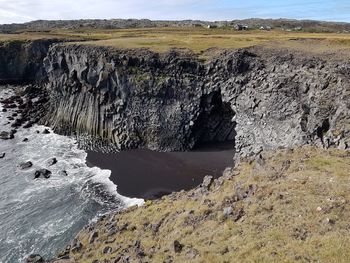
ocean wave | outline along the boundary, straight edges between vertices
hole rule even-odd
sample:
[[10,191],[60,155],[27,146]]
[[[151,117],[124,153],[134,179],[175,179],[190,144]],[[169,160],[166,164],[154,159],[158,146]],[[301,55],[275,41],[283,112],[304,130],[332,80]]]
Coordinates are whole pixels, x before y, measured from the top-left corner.
[[[2,226],[0,230],[0,262],[22,262],[26,255],[39,252],[45,256],[50,257],[69,242],[85,224],[110,211],[124,208],[133,205],[142,205],[144,200],[121,196],[117,191],[117,187],[109,178],[112,171],[88,166],[86,162],[87,152],[78,148],[76,139],[56,134],[46,126],[36,125],[28,129],[19,128],[13,140],[0,141],[0,152],[6,152],[6,157],[0,160],[0,189],[1,193],[0,202],[0,221]],[[0,126],[2,130],[11,130],[7,117],[11,115],[13,111],[3,112],[0,105]],[[34,179],[35,171],[42,168],[50,170],[53,175],[48,179]],[[20,169],[19,164],[30,160],[34,165],[27,169]],[[11,91],[0,90],[0,97],[11,96]],[[58,162],[50,166],[49,161],[55,157]],[[48,129],[50,134],[42,134],[43,129]],[[23,143],[24,138],[29,140]]]

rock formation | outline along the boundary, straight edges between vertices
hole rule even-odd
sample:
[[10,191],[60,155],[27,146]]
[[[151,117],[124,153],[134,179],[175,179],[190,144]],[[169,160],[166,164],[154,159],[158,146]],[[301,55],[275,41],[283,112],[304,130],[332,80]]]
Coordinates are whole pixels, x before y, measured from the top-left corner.
[[109,140],[121,149],[143,147],[158,150],[189,150],[201,143],[235,140],[236,151],[244,155],[257,153],[263,149],[268,149],[313,143],[326,147],[333,146],[344,148],[349,147],[349,100],[350,88],[349,75],[350,65],[344,62],[334,61],[327,62],[319,58],[312,59],[282,51],[271,51],[260,48],[235,51],[223,51],[219,56],[204,64],[198,61],[192,54],[174,51],[164,54],[159,54],[144,50],[119,50],[108,48],[67,45],[55,45],[50,50],[44,62],[49,81],[46,88],[50,96],[50,109],[44,120],[45,124],[51,125],[58,132],[69,134],[73,132]]
[[[146,148],[163,151],[188,150],[205,143],[229,141],[235,141],[235,151],[243,156],[259,153],[262,149],[272,149],[307,144],[314,144],[324,147],[336,147],[345,149],[350,146],[349,133],[350,84],[349,80],[350,64],[340,60],[324,60],[319,57],[282,50],[272,50],[260,47],[238,50],[223,51],[215,57],[204,63],[190,52],[174,50],[160,54],[145,49],[121,50],[111,48],[69,44],[52,44],[45,55],[46,49],[53,39],[19,46],[18,54],[8,62],[9,57],[2,56],[0,75],[4,79],[30,80],[26,76],[30,73],[46,93],[48,97],[40,105],[40,122],[50,126],[57,132],[69,135],[76,135],[85,147],[97,147],[103,141],[108,149]],[[2,45],[2,52],[7,49],[12,50],[12,45]],[[43,58],[43,65],[38,62]]]

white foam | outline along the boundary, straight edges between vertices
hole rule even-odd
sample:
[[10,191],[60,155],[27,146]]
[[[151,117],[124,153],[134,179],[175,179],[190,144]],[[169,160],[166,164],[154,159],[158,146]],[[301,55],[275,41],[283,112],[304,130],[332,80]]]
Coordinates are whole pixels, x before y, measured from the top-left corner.
[[[75,139],[53,133],[47,126],[35,125],[28,129],[19,128],[13,140],[0,141],[0,152],[6,152],[6,157],[0,160],[0,189],[1,193],[0,204],[0,218],[2,225],[0,229],[0,262],[21,262],[27,254],[40,252],[45,256],[51,256],[60,248],[67,244],[84,225],[101,214],[105,214],[109,211],[135,205],[142,205],[144,201],[140,199],[121,196],[117,191],[117,187],[110,179],[111,171],[94,167],[88,167],[86,163],[87,153],[79,148]],[[2,112],[0,107],[0,124],[1,130],[11,130],[10,126],[6,124],[13,111]],[[45,168],[53,172],[50,179],[34,179],[35,170]],[[18,163],[31,160],[33,167],[23,170],[18,167]],[[48,161],[52,158],[56,158],[58,162],[52,166],[48,166]],[[49,129],[51,134],[42,134],[43,129]],[[59,173],[64,170],[68,172],[68,177]],[[0,90],[0,97],[5,97],[4,90]],[[22,142],[23,138],[28,138],[28,142]],[[6,97],[14,94],[8,91]],[[93,189],[96,184],[98,189]],[[36,133],[37,129],[41,133]]]

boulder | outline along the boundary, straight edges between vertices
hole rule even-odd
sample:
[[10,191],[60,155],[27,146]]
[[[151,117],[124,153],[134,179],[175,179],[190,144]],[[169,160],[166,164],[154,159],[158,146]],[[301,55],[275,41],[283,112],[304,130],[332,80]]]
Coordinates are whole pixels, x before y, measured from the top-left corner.
[[176,253],[180,253],[182,250],[183,246],[179,241],[175,240],[173,246],[174,244],[174,252]]
[[96,232],[93,232],[90,236],[89,240],[89,244],[91,244],[95,242],[95,241],[98,237],[98,232],[94,231]]
[[110,246],[106,246],[103,250],[103,254],[110,254],[112,252],[112,248]]
[[35,179],[42,177],[44,177],[46,179],[50,178],[52,173],[52,172],[46,169],[39,169],[41,170],[37,170],[35,173]]
[[43,263],[44,261],[44,260],[40,255],[36,254],[32,254],[28,256],[26,260],[27,263]]
[[68,176],[68,174],[66,170],[63,170],[59,172],[59,175],[64,176]]
[[23,128],[29,128],[33,126],[33,123],[30,121],[28,122],[24,125],[23,124]]
[[27,142],[28,140],[28,138],[25,138],[21,141],[23,142]]
[[208,191],[210,187],[213,182],[213,176],[207,175],[203,178],[203,181],[201,185],[201,187],[207,189]]
[[230,205],[229,207],[225,207],[223,210],[223,214],[225,218],[227,218],[231,215],[233,214],[233,209]]
[[57,163],[57,159],[56,158],[52,158],[48,160],[47,163],[50,167],[51,166]]
[[47,129],[43,129],[45,130],[41,133],[44,134],[50,134],[50,131]]
[[83,246],[81,242],[76,239],[74,239],[71,245],[71,251],[74,253],[81,251],[81,250]]
[[0,134],[0,139],[6,140],[11,139],[15,138],[14,137],[13,133],[4,131],[3,130]]
[[5,153],[0,153],[0,159],[4,158],[5,157]]
[[17,166],[19,166],[19,168],[23,169],[27,169],[33,166],[32,162],[30,161],[25,162],[21,163]]

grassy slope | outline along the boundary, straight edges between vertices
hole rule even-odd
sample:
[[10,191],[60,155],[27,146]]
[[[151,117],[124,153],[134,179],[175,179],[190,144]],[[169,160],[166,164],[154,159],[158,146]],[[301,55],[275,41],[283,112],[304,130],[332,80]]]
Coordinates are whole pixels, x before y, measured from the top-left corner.
[[[225,179],[214,182],[208,191],[201,187],[186,193],[177,193],[154,202],[146,202],[146,206],[109,216],[97,223],[91,231],[84,230],[77,236],[83,245],[82,251],[70,254],[78,262],[92,262],[95,258],[101,262],[126,256],[133,262],[163,262],[171,258],[176,262],[323,262],[332,263],[349,262],[350,254],[350,204],[350,152],[309,148],[300,148],[292,150],[280,150],[274,153],[263,153],[263,160],[240,163]],[[174,243],[176,239],[184,246],[180,253],[174,253]],[[94,231],[98,231],[99,239],[90,245],[89,238]],[[228,207],[232,207],[232,213],[226,216],[223,210]],[[107,247],[111,247],[111,251],[106,254],[102,251]],[[110,233],[115,228],[117,233]],[[139,249],[136,241],[140,241]]]
[[163,52],[173,48],[184,48],[192,50],[196,53],[201,53],[210,48],[240,48],[263,44],[268,45],[285,44],[293,46],[296,40],[312,39],[317,41],[312,45],[303,45],[307,50],[314,50],[315,43],[326,50],[350,49],[350,34],[334,33],[318,33],[296,32],[288,32],[279,30],[269,31],[260,31],[256,30],[248,31],[237,31],[230,29],[220,29],[192,28],[162,28],[106,30],[92,29],[66,30],[54,30],[43,32],[29,32],[23,31],[16,34],[0,34],[0,41],[48,38],[62,38],[72,40],[78,40],[87,41],[86,44],[118,47],[121,48],[149,48],[155,51]]

